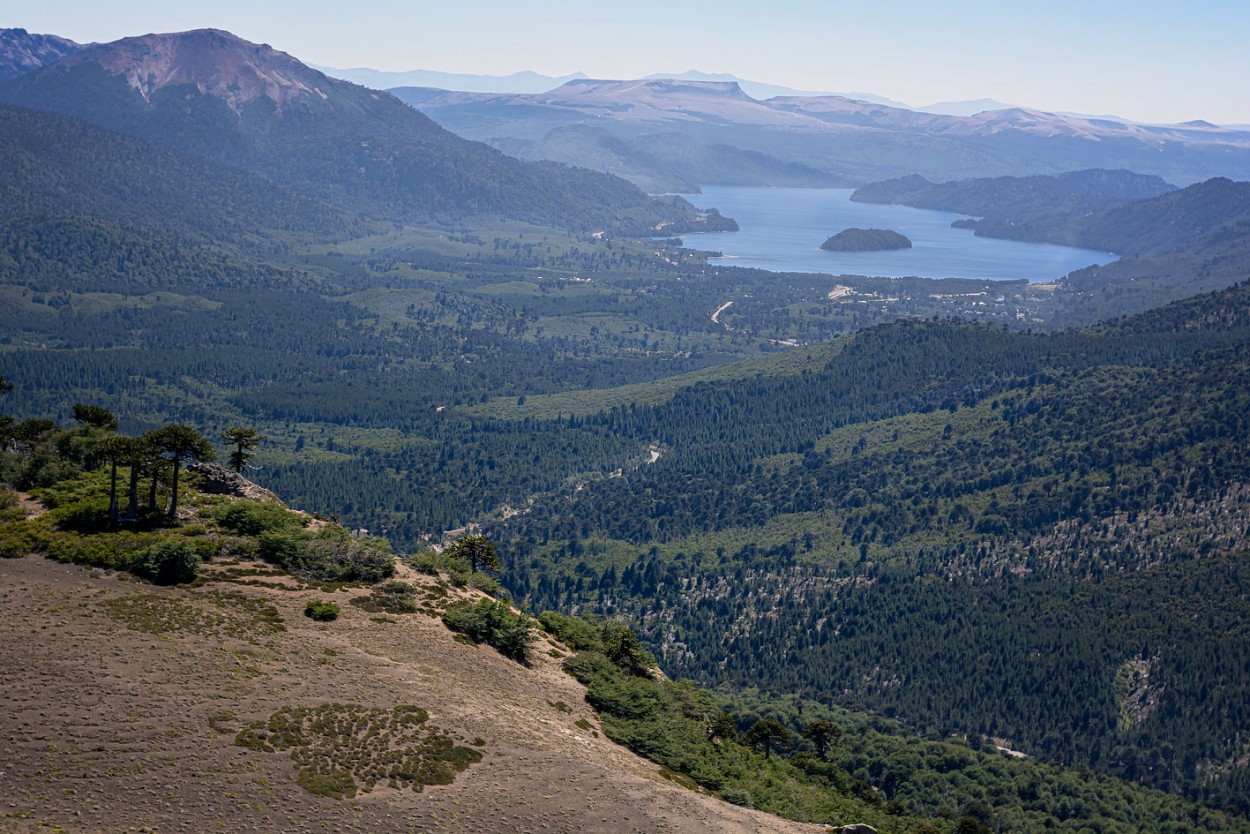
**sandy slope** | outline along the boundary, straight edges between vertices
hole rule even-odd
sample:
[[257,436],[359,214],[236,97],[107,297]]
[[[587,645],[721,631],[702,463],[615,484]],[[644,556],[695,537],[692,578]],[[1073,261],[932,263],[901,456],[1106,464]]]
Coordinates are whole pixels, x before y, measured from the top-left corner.
[[[284,616],[286,631],[268,633],[211,596],[215,590],[241,587],[215,582],[202,591],[159,589],[130,579],[33,558],[0,561],[0,815],[0,831],[319,832],[753,832],[817,832],[823,828],[793,824],[688,791],[660,777],[655,766],[602,738],[579,684],[563,673],[544,640],[533,668],[523,668],[486,647],[458,643],[439,621],[423,615],[394,616],[384,623],[346,602],[360,591],[337,592],[344,614],[334,623],[318,624],[300,615],[312,592],[246,587],[244,593],[271,599]],[[448,785],[417,793],[380,787],[351,801],[313,796],[295,784],[296,767],[286,755],[236,747],[232,731],[244,722],[266,718],[283,704],[314,705],[331,701],[375,707],[412,704],[428,709],[431,722],[467,740],[485,738],[485,758]],[[109,600],[158,593],[160,605],[173,601],[195,625],[157,633],[129,629],[110,612]]]

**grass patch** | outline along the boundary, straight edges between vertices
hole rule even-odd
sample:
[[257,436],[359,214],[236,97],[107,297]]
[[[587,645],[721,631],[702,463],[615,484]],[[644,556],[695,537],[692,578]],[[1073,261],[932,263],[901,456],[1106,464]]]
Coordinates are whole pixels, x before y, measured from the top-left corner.
[[130,594],[105,600],[102,604],[110,617],[130,629],[155,634],[178,633],[252,640],[284,630],[283,620],[277,609],[262,600],[255,599],[236,591],[210,591],[175,595],[146,592]]
[[250,724],[236,735],[236,745],[263,752],[288,752],[299,770],[295,781],[309,793],[341,800],[372,791],[378,784],[420,792],[425,786],[450,784],[458,774],[482,759],[482,752],[456,743],[458,739],[428,723],[428,712],[415,706],[397,706],[391,709],[369,708],[357,705],[327,704],[315,707],[283,707],[266,720]]

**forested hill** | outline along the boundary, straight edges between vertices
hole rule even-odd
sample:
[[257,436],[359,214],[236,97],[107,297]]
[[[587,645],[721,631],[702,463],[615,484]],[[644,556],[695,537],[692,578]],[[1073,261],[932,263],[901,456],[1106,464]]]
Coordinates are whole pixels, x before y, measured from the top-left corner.
[[874,328],[855,337],[822,369],[795,376],[698,385],[655,407],[620,408],[591,421],[664,449],[654,465],[545,500],[495,529],[521,557],[512,592],[537,607],[589,606],[638,618],[668,671],[715,683],[758,686],[886,712],[921,725],[999,737],[1029,754],[1113,773],[1242,808],[1249,783],[1240,733],[1250,719],[1249,570],[1246,545],[1250,516],[1250,285],[1244,284],[1108,327],[1045,337],[956,322],[908,322]]
[[857,202],[895,204],[998,219],[1018,223],[1041,217],[1091,212],[1161,195],[1175,189],[1161,178],[1120,170],[1091,169],[1050,176],[980,178],[934,183],[918,174],[869,184],[856,190],[850,199]]
[[1082,215],[1053,216],[1017,223],[988,218],[973,223],[977,235],[1080,246],[1119,253],[1125,256],[1107,266],[1091,267],[1071,273],[1061,283],[1071,302],[1059,319],[1069,325],[1084,325],[1109,317],[1113,307],[1121,314],[1146,310],[1200,292],[1227,287],[1250,276],[1250,183],[1216,178],[1156,197]]
[[87,47],[48,66],[0,85],[0,101],[76,116],[116,132],[136,136],[261,175],[301,193],[370,216],[406,221],[430,221],[496,216],[580,230],[606,229],[641,234],[667,223],[673,231],[729,223],[717,217],[706,219],[681,199],[653,200],[635,187],[615,177],[552,164],[522,163],[479,143],[458,138],[392,96],[333,79],[268,46],[252,44],[220,30],[201,30],[171,35],[150,35]]
[[989,218],[975,223],[977,235],[1056,243],[1115,252],[1127,256],[1165,255],[1210,249],[1212,254],[1245,251],[1250,245],[1250,182],[1237,182],[1224,178],[1215,178],[1158,196],[1087,214],[1068,216],[1056,215],[1018,223]]

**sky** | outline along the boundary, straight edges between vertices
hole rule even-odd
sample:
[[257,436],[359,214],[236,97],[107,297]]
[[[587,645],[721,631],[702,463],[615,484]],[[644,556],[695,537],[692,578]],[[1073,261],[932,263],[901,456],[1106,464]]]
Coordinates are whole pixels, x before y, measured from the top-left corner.
[[418,69],[497,75],[529,70],[555,76],[581,72],[597,78],[629,78],[694,69],[806,90],[873,93],[917,106],[938,102],[985,98],[1052,111],[1115,115],[1139,121],[1171,123],[1199,119],[1222,124],[1250,124],[1250,0],[866,0],[674,0],[607,3],[597,0],[427,2],[423,0],[210,0],[128,0],[123,4],[93,0],[0,0],[0,26],[59,35],[81,42],[107,41],[131,35],[214,27],[281,49],[310,64],[341,68],[366,67],[390,71]]

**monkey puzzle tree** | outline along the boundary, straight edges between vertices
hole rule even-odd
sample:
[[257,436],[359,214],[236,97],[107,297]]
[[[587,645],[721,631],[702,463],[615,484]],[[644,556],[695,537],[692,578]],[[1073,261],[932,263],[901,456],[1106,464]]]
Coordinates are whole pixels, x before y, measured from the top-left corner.
[[111,522],[118,522],[120,515],[117,494],[117,486],[118,466],[128,461],[132,438],[116,435],[104,440],[97,449],[97,453],[103,460],[107,461],[110,467],[110,485],[108,515]]
[[116,417],[108,410],[102,407],[78,403],[74,403],[73,408],[73,415],[75,420],[87,426],[108,431],[116,431],[118,424]]
[[764,752],[766,759],[771,757],[771,753],[775,750],[783,750],[789,747],[791,743],[791,736],[788,730],[775,719],[760,719],[741,738],[742,744]]
[[835,745],[842,734],[841,728],[827,720],[820,719],[811,721],[802,729],[801,734],[815,745],[821,758],[825,758],[826,752],[829,747]]
[[235,444],[235,448],[228,457],[230,467],[240,474],[254,455],[254,450],[265,438],[254,429],[242,427],[233,427],[219,434],[220,439],[229,443]]
[[468,534],[457,539],[447,548],[446,555],[452,560],[462,560],[468,565],[471,572],[475,573],[480,571],[498,573],[502,568],[502,562],[489,538],[482,534]]
[[171,498],[168,515],[172,519],[176,517],[178,500],[179,476],[181,465],[184,460],[206,461],[212,459],[214,454],[211,444],[195,429],[182,425],[169,425],[151,433],[153,441],[163,456],[172,463]]

